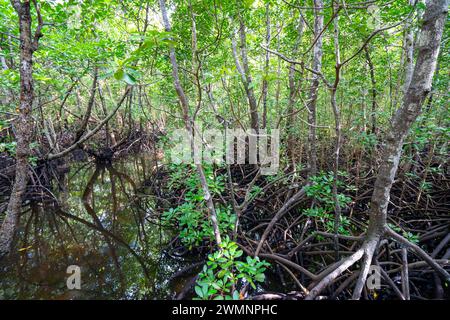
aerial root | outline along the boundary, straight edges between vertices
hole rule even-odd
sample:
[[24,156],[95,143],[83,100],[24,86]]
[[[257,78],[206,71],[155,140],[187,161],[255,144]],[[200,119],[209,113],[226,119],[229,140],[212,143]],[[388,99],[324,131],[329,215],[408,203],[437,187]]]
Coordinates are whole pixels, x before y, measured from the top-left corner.
[[[313,300],[328,286],[332,283],[344,272],[363,257],[363,261],[357,275],[351,276],[351,281],[345,281],[346,286],[350,285],[356,276],[358,276],[352,296],[352,299],[356,300],[360,299],[362,291],[366,282],[374,254],[379,242],[379,236],[366,240],[358,250],[350,256],[341,260],[337,265],[333,266],[333,270],[325,275],[310,291],[304,300]],[[427,264],[435,270],[445,281],[450,282],[450,275],[435,259],[418,246],[395,232],[386,226],[385,231],[385,235],[402,244],[406,247],[410,249]],[[383,269],[382,276],[394,290],[401,300],[409,298],[397,288]],[[341,291],[345,289],[342,286],[338,289]]]
[[388,227],[386,227],[386,234],[396,241],[404,245],[412,250],[416,255],[422,259],[431,267],[446,281],[450,283],[450,274],[440,265],[436,261],[436,260],[417,245],[411,242],[405,238]]
[[367,278],[370,266],[371,266],[373,255],[378,244],[378,238],[376,238],[368,242],[364,247],[364,260],[360,270],[359,277],[356,283],[355,288],[353,292],[352,299],[355,300],[359,300]]
[[317,284],[311,289],[309,294],[306,296],[305,300],[314,300],[320,292],[324,289],[331,283],[340,275],[347,269],[361,259],[364,254],[364,246],[350,256],[342,260],[336,267],[333,271],[326,276]]

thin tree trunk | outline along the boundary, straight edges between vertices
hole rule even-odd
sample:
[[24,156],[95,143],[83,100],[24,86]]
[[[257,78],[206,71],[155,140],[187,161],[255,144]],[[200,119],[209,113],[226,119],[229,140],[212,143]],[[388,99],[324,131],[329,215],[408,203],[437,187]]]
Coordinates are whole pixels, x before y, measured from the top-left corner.
[[366,46],[365,49],[365,54],[367,62],[368,63],[371,82],[372,87],[371,89],[372,93],[372,97],[371,120],[371,133],[374,134],[376,133],[376,98],[377,94],[376,85],[376,81],[375,77],[374,66],[370,56],[369,50]]
[[[277,69],[277,80],[276,84],[275,101],[275,112],[280,115],[277,121],[278,124],[280,123],[281,119],[280,103],[281,81],[281,59],[278,58]],[[277,33],[277,38],[276,36],[277,42],[277,51],[279,51],[280,47],[280,27],[277,21],[277,27],[276,25]],[[278,129],[278,125],[276,126]]]
[[[68,154],[77,148],[95,134],[115,115],[118,110],[125,100],[131,90],[131,86],[127,86],[126,90],[114,109],[93,129],[85,134],[77,141],[62,151],[55,154],[49,153],[45,158],[45,160],[54,160],[62,157]],[[116,141],[114,138],[112,142]]]
[[[317,174],[317,158],[316,135],[316,108],[318,95],[319,79],[319,75],[313,72],[312,76],[312,80],[309,97],[308,108],[308,122],[309,126],[308,143],[309,147],[308,154],[308,176],[310,177]],[[315,72],[320,73],[322,64],[322,57],[323,53],[322,48],[322,34],[321,34],[323,27],[323,0],[314,0],[314,13],[315,17],[314,24],[314,33],[317,40],[314,44],[313,51],[313,61],[312,68]]]
[[[295,137],[294,130],[296,122],[296,112],[294,111],[294,107],[297,90],[296,88],[301,86],[300,85],[296,86],[295,79],[295,64],[290,64],[289,69],[288,77],[289,89],[289,96],[287,112],[288,116],[288,122],[286,126],[288,131],[287,146],[287,152],[289,159],[295,170],[295,152],[294,148],[295,144]],[[298,52],[298,48],[302,38],[303,33],[304,23],[302,16],[300,14],[299,21],[298,30],[296,43],[295,43],[293,52],[294,56]],[[269,53],[268,51],[265,52]]]
[[[98,88],[98,92],[101,106],[104,117],[108,116],[107,115],[107,112],[105,100],[100,83],[99,82]],[[109,148],[112,144],[112,140],[111,135],[109,122],[108,121],[105,125],[105,129],[106,147],[108,147]]]
[[246,41],[246,34],[244,21],[240,12],[238,10],[239,26],[240,48],[241,48],[240,52],[242,60],[242,66],[241,66],[237,52],[236,43],[234,37],[232,39],[232,49],[236,67],[241,77],[248,100],[249,105],[250,121],[251,128],[258,131],[259,123],[259,117],[256,99],[253,86],[254,86],[249,67],[248,60]]
[[[178,70],[178,65],[173,45],[171,45],[169,55],[172,67],[172,74],[174,82],[174,86],[182,108],[183,117],[186,129],[190,135],[194,132],[194,126],[189,111],[189,106],[187,98],[180,82]],[[210,215],[216,241],[219,246],[221,243],[221,238],[217,216],[212,198],[207,183],[202,164],[196,164],[196,168],[203,190],[204,196]],[[161,0],[159,1],[165,29],[169,33],[171,30],[171,26],[168,19],[165,0]]]
[[[263,114],[262,117],[262,129],[266,128],[267,122],[267,108],[268,82],[270,56],[268,51],[266,51],[265,54],[264,78],[263,80],[262,87]],[[271,37],[270,16],[270,4],[269,1],[266,5],[266,47],[270,46]]]
[[74,140],[75,142],[79,140],[83,135],[88,125],[92,110],[95,100],[95,94],[97,90],[98,69],[99,68],[95,67],[94,72],[92,87],[90,92],[90,96],[87,107],[85,112],[81,123],[75,135],[75,139]]
[[[405,75],[403,89],[403,93],[406,94],[412,79],[414,66],[413,57],[414,59],[414,32],[412,24],[413,20],[413,14],[406,22],[405,27],[404,47],[405,53],[405,60],[406,64],[405,69]],[[409,5],[413,5],[418,0],[409,0]]]
[[335,80],[332,88],[331,89],[331,104],[335,120],[335,132],[336,136],[334,156],[333,177],[332,193],[335,207],[334,234],[335,232],[334,242],[335,246],[336,260],[339,260],[339,242],[338,237],[341,215],[341,208],[338,196],[338,178],[339,162],[341,142],[341,114],[339,106],[336,100],[336,95],[340,79],[341,62],[340,55],[339,32],[339,18],[338,13],[334,11],[339,9],[333,3],[333,14],[335,15],[334,22],[334,39],[335,61]]
[[[431,89],[432,81],[435,71],[444,27],[448,10],[448,0],[428,0],[421,29],[417,60],[412,76],[411,81],[403,99],[402,107],[397,111],[392,120],[390,130],[387,131],[387,136],[382,155],[382,160],[375,183],[371,201],[369,225],[365,243],[377,243],[382,235],[388,230],[387,234],[396,237],[395,233],[387,228],[386,220],[391,188],[393,184],[402,152],[403,143],[408,133],[410,128],[421,112],[423,103]],[[368,267],[362,270],[353,294],[353,299],[359,299],[368,271]],[[444,274],[447,273],[423,252],[418,252],[437,270]],[[369,264],[376,246],[364,252]]]
[[[417,60],[410,84],[403,99],[403,104],[393,117],[390,128],[387,132],[387,136],[381,159],[382,160],[374,186],[369,213],[370,217],[368,230],[365,243],[378,242],[380,238],[385,232],[387,227],[386,220],[391,188],[393,184],[402,152],[403,143],[408,133],[410,128],[421,112],[423,103],[431,89],[439,52],[440,44],[448,10],[448,0],[429,0],[426,8],[421,29]],[[352,297],[359,299],[363,284],[367,276],[367,269],[360,273],[359,284],[355,289]],[[371,257],[374,250],[366,252],[366,255]]]

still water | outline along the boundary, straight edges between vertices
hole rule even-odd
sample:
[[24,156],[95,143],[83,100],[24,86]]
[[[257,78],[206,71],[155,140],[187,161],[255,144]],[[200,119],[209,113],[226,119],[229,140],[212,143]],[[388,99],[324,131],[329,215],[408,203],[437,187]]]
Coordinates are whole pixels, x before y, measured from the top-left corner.
[[[16,250],[11,259],[0,268],[0,299],[171,299],[182,289],[188,279],[171,279],[172,274],[197,261],[192,257],[188,258],[175,256],[165,250],[173,235],[167,230],[160,226],[156,204],[159,195],[153,191],[158,189],[150,186],[154,183],[155,167],[149,157],[139,156],[125,159],[109,165],[97,165],[93,163],[75,163],[70,166],[70,170],[55,181],[51,192],[58,201],[45,201],[33,202],[26,206],[20,220]],[[69,265],[75,265],[81,267],[81,290],[68,290],[66,283],[69,276],[66,272]]]

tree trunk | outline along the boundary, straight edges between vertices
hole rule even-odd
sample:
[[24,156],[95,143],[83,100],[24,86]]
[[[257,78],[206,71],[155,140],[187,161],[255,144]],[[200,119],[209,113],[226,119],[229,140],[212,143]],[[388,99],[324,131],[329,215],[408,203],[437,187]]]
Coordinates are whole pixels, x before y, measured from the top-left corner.
[[339,260],[339,246],[338,233],[340,225],[341,213],[341,207],[338,198],[338,178],[339,162],[341,142],[341,113],[336,99],[336,95],[340,79],[341,62],[340,57],[339,30],[339,17],[336,11],[339,9],[336,4],[333,4],[333,14],[335,15],[334,22],[334,39],[335,61],[335,80],[332,88],[331,89],[331,104],[335,121],[335,131],[336,137],[334,155],[333,178],[332,193],[334,202],[335,210],[334,230],[335,236],[334,240],[335,248],[336,260]]
[[[319,75],[313,72],[308,105],[308,122],[309,126],[308,143],[309,147],[308,158],[308,176],[310,177],[317,174],[317,160],[316,137],[316,107],[318,95],[319,79]],[[321,34],[323,27],[323,0],[314,0],[314,12],[315,16],[314,27],[315,41],[313,49],[313,61],[312,68],[315,72],[320,73],[322,64],[322,57],[323,53],[322,48],[322,34]]]
[[366,58],[369,68],[371,82],[372,88],[371,87],[372,95],[372,100],[371,115],[370,120],[371,118],[371,133],[374,134],[376,133],[376,98],[377,94],[376,87],[376,83],[374,67],[373,63],[370,56],[369,50],[366,46],[365,49],[365,54]]
[[[194,124],[189,113],[189,107],[187,98],[180,82],[178,70],[178,65],[173,44],[170,47],[169,57],[172,65],[172,73],[175,89],[182,107],[183,118],[187,132],[190,134],[194,132]],[[221,239],[217,216],[212,198],[207,183],[202,164],[196,164],[196,168],[203,190],[204,196],[208,209],[213,227],[215,238],[218,245],[221,245]],[[165,0],[159,0],[165,29],[167,32],[171,32],[171,26],[168,19]]]
[[[406,94],[412,79],[414,66],[413,60],[414,56],[414,32],[412,24],[413,20],[413,16],[409,17],[405,24],[404,48],[405,52],[405,62],[406,62],[404,78],[403,93]],[[409,0],[409,5],[413,5],[418,0]]]
[[5,218],[0,229],[0,259],[11,251],[14,236],[21,208],[23,195],[24,195],[28,181],[28,158],[30,154],[29,144],[32,136],[33,127],[32,110],[33,96],[32,59],[33,53],[37,48],[38,40],[41,36],[40,31],[42,24],[38,7],[36,6],[38,17],[38,26],[33,40],[31,25],[30,1],[21,2],[17,0],[11,2],[17,12],[19,19],[20,41],[20,93],[19,116],[15,123],[16,147],[16,167],[15,178],[7,209]]
[[[131,90],[131,86],[127,85],[124,93],[119,101],[113,110],[101,121],[97,124],[95,128],[86,133],[79,139],[70,146],[63,150],[57,153],[51,153],[46,156],[44,160],[54,160],[65,156],[77,148],[81,145],[100,130],[103,126],[107,124],[110,119],[116,114],[118,110],[124,102]],[[112,135],[112,140],[113,144],[112,148],[116,144],[115,141],[114,135]]]
[[[295,171],[295,141],[296,143],[294,128],[295,130],[296,118],[296,112],[294,109],[295,100],[300,84],[296,87],[295,78],[295,64],[290,64],[289,69],[288,77],[289,91],[289,97],[288,102],[287,113],[288,117],[286,126],[288,131],[287,146],[287,153],[290,161]],[[300,14],[299,20],[299,24],[297,30],[297,40],[294,46],[293,54],[295,55],[298,51],[298,50],[303,34],[304,23],[303,18]],[[265,52],[269,53],[268,51]]]
[[[423,102],[430,91],[439,53],[440,44],[448,10],[448,0],[429,0],[427,4],[427,8],[423,20],[418,47],[418,54],[411,81],[404,97],[402,107],[397,111],[392,120],[390,130],[387,131],[387,136],[381,159],[381,163],[375,183],[371,201],[369,225],[365,243],[377,243],[387,229],[386,221],[391,188],[393,184],[402,152],[403,143],[412,125],[421,112]],[[361,271],[358,283],[352,297],[358,300],[368,272],[368,266]],[[372,246],[364,253],[369,266],[376,246]],[[393,231],[388,232],[392,237]],[[429,261],[432,266],[434,261]],[[439,265],[433,265],[438,269]],[[418,254],[426,254],[422,252]]]
[[92,87],[91,89],[90,96],[86,110],[80,126],[75,135],[75,137],[74,142],[78,141],[83,135],[88,125],[92,110],[95,100],[95,94],[97,90],[98,70],[97,66],[96,68],[95,66],[94,73]]
[[247,48],[246,43],[246,34],[244,21],[242,17],[240,12],[238,11],[239,24],[240,24],[239,28],[240,46],[241,49],[240,52],[242,60],[242,66],[241,66],[237,52],[236,43],[233,35],[232,44],[233,55],[238,73],[240,74],[249,103],[250,123],[252,129],[258,131],[259,123],[259,118],[257,104],[254,92],[253,83],[248,62]]
[[387,210],[390,197],[390,190],[392,186],[398,166],[402,150],[403,143],[411,126],[420,113],[424,101],[431,89],[432,81],[436,66],[444,26],[448,10],[447,5],[448,0],[432,0],[427,2],[427,9],[424,16],[420,36],[418,43],[418,55],[411,82],[404,98],[402,107],[397,111],[392,120],[390,130],[387,131],[387,136],[386,141],[382,155],[382,162],[380,166],[375,184],[371,202],[370,215],[369,234],[379,233],[384,227],[386,223]]

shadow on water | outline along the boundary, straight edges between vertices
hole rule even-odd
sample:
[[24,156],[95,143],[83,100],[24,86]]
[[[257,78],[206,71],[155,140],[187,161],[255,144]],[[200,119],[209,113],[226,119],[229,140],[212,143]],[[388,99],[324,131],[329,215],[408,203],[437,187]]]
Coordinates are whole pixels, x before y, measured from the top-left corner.
[[[147,185],[152,179],[152,162],[149,158],[139,156],[127,158],[109,165],[86,163],[76,163],[54,183],[54,194],[58,201],[31,202],[25,209],[20,219],[20,226],[18,231],[17,250],[0,270],[0,298],[9,299],[171,299],[184,285],[184,280],[170,281],[170,277],[191,262],[169,256],[164,249],[172,238],[171,232],[160,226],[158,216],[155,212],[157,197]],[[66,271],[69,265],[78,265],[81,269],[81,290],[69,290],[66,285],[68,275]]]

